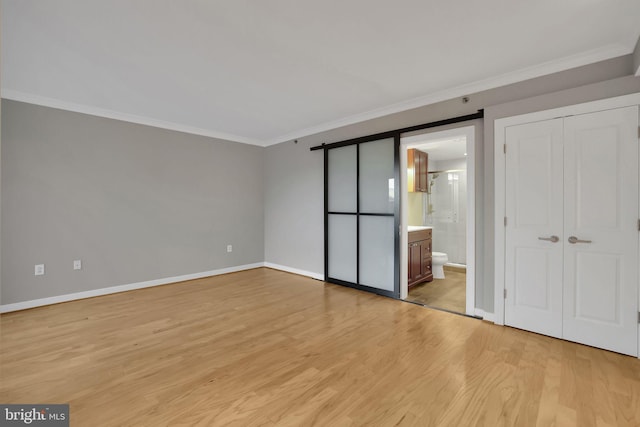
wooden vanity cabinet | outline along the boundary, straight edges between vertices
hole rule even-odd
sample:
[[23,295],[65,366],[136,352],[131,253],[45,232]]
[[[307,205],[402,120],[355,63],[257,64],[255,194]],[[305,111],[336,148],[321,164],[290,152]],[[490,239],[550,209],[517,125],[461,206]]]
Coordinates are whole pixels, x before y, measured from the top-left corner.
[[424,152],[414,149],[410,149],[407,151],[408,183],[408,192],[428,192],[428,154]]
[[425,230],[414,231],[408,233],[408,258],[409,262],[408,271],[408,284],[409,288],[423,282],[433,281],[432,266],[432,229]]

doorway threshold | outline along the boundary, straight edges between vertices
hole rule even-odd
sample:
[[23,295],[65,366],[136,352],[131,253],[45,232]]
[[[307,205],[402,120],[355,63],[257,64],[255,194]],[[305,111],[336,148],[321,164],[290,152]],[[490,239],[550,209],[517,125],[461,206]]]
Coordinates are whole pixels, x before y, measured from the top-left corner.
[[449,313],[461,316],[475,319],[479,320],[483,320],[482,316],[475,315],[471,315],[464,313],[454,311],[443,308],[427,305],[416,301],[412,301],[407,299],[401,301],[408,303],[435,310]]

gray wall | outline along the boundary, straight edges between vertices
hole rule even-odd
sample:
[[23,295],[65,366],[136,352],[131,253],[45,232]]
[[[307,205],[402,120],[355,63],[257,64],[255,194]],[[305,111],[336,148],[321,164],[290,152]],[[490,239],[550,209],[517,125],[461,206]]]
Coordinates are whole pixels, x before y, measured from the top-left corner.
[[[321,151],[309,152],[311,146],[471,113],[485,107],[485,121],[476,124],[476,197],[477,307],[493,311],[493,122],[496,118],[640,91],[640,78],[632,77],[633,55],[626,56],[470,95],[469,104],[455,99],[344,127],[266,148],[249,146],[6,100],[2,100],[1,222],[2,240],[1,303],[5,304],[264,261],[319,274],[323,273],[323,164]],[[47,275],[35,278],[33,268],[36,263],[46,263]],[[72,260],[83,259],[82,271],[72,271]],[[234,245],[234,253],[226,254],[226,244]]]
[[[17,102],[2,100],[2,162],[1,166],[2,246],[1,298],[4,304],[259,262],[264,261],[264,148],[228,142]],[[46,264],[46,276],[34,276],[34,264]],[[72,269],[73,259],[82,259],[83,269],[77,272]],[[226,244],[233,244],[233,253],[226,253]]]
[[270,242],[265,247],[265,261],[284,266],[291,267],[312,273],[324,275],[324,255],[323,214],[324,210],[323,151],[309,152],[310,142],[297,143],[291,142],[273,146],[265,150],[265,242]]
[[[323,196],[322,177],[323,163],[321,153],[308,151],[309,147],[323,143],[328,143],[466,114],[485,108],[487,113],[484,123],[484,138],[478,138],[476,170],[479,175],[476,183],[477,213],[477,250],[481,265],[477,266],[478,276],[476,306],[492,313],[493,307],[493,149],[493,120],[503,114],[510,115],[595,99],[640,91],[640,79],[630,76],[633,68],[633,55],[617,58],[473,94],[467,104],[455,99],[367,121],[299,139],[298,145],[290,142],[268,147],[265,159],[266,180],[265,219],[267,232],[265,243],[266,261],[319,273],[323,271],[323,224],[321,212]],[[291,228],[291,219],[303,219],[304,225]],[[318,213],[310,211],[309,203],[317,207]],[[302,180],[300,185],[291,181]],[[288,244],[295,239],[294,247]]]

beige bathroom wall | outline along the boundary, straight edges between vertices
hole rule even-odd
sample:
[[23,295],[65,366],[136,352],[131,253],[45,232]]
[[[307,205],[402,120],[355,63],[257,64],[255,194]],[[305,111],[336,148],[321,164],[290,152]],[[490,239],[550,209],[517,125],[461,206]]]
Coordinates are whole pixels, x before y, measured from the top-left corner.
[[408,193],[408,225],[423,225],[423,193],[414,192],[416,193]]

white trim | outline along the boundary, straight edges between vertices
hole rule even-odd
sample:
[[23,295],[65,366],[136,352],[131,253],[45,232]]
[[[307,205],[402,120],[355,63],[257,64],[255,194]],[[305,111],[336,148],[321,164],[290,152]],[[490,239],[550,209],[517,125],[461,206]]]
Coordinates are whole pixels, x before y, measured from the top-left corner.
[[475,308],[476,256],[475,257],[476,236],[476,203],[475,199],[476,185],[476,174],[475,163],[476,159],[475,146],[475,126],[463,128],[466,132],[467,168],[467,217],[466,224],[467,228],[466,251],[467,266],[466,273],[466,313],[470,314],[474,312]]
[[317,280],[324,281],[324,274],[320,273],[316,273],[308,271],[286,266],[281,265],[268,262],[264,262],[264,267],[270,268],[291,273],[295,274],[309,277]]
[[264,147],[349,125],[416,108],[491,89],[570,69],[625,55],[630,53],[629,48],[618,44],[613,44],[601,48],[588,51],[578,54],[540,64],[497,76],[453,87],[362,113],[303,129],[298,130],[264,141]]
[[401,235],[400,260],[401,264],[400,275],[400,299],[406,299],[408,295],[408,221],[407,184],[407,150],[412,146],[427,143],[432,140],[440,140],[463,135],[466,137],[467,188],[467,244],[466,255],[467,259],[466,278],[466,303],[465,312],[469,315],[475,315],[475,266],[476,262],[475,249],[476,242],[475,229],[476,214],[475,209],[475,126],[471,125],[434,132],[433,131],[401,138],[400,150],[401,186]]
[[506,162],[506,157],[503,147],[505,143],[505,126],[501,125],[501,120],[494,121],[494,323],[500,325],[504,325],[504,304],[503,291],[505,287],[504,277],[505,265],[505,233],[504,218],[506,214],[505,188]]
[[63,295],[56,296],[21,302],[9,304],[0,305],[0,313],[4,313],[71,301],[94,297],[157,286],[214,276],[263,267],[265,263],[259,263],[249,264],[196,273],[128,284]]
[[2,88],[2,98],[25,102],[55,108],[135,123],[188,133],[265,147],[349,125],[471,94],[574,68],[617,57],[630,54],[628,47],[618,44],[612,44],[607,46],[536,65],[482,80],[456,86],[390,105],[306,128],[297,130],[271,138],[260,139],[250,138],[209,129],[204,129],[176,123],[74,103],[9,89]]
[[476,308],[474,312],[476,316],[482,317],[483,320],[486,321],[495,323],[495,318],[494,313],[485,312],[484,310]]
[[581,103],[573,105],[518,115],[504,118],[496,119],[496,125],[494,130],[498,128],[498,122],[503,127],[546,120],[573,115],[586,114],[588,113],[632,106],[640,104],[640,92],[631,94]]
[[400,289],[400,299],[405,300],[408,296],[408,202],[407,191],[408,185],[407,156],[407,152],[409,141],[409,137],[403,137],[400,143],[400,196],[400,260],[400,281],[399,285]]
[[494,267],[495,277],[494,284],[494,323],[502,325],[504,321],[504,306],[503,291],[505,287],[504,273],[505,269],[505,232],[504,221],[506,201],[505,196],[505,163],[506,157],[503,151],[503,145],[505,141],[505,132],[507,127],[511,126],[556,118],[636,105],[640,105],[640,93],[636,93],[617,97],[588,102],[515,116],[495,120],[494,125],[494,194],[495,200],[494,209],[494,223],[495,231],[494,252],[495,256]]
[[123,121],[180,132],[247,144],[260,146],[264,146],[263,142],[257,139],[206,129],[199,128],[191,126],[157,119],[85,105],[79,104],[8,89],[2,89],[2,98],[74,112]]

